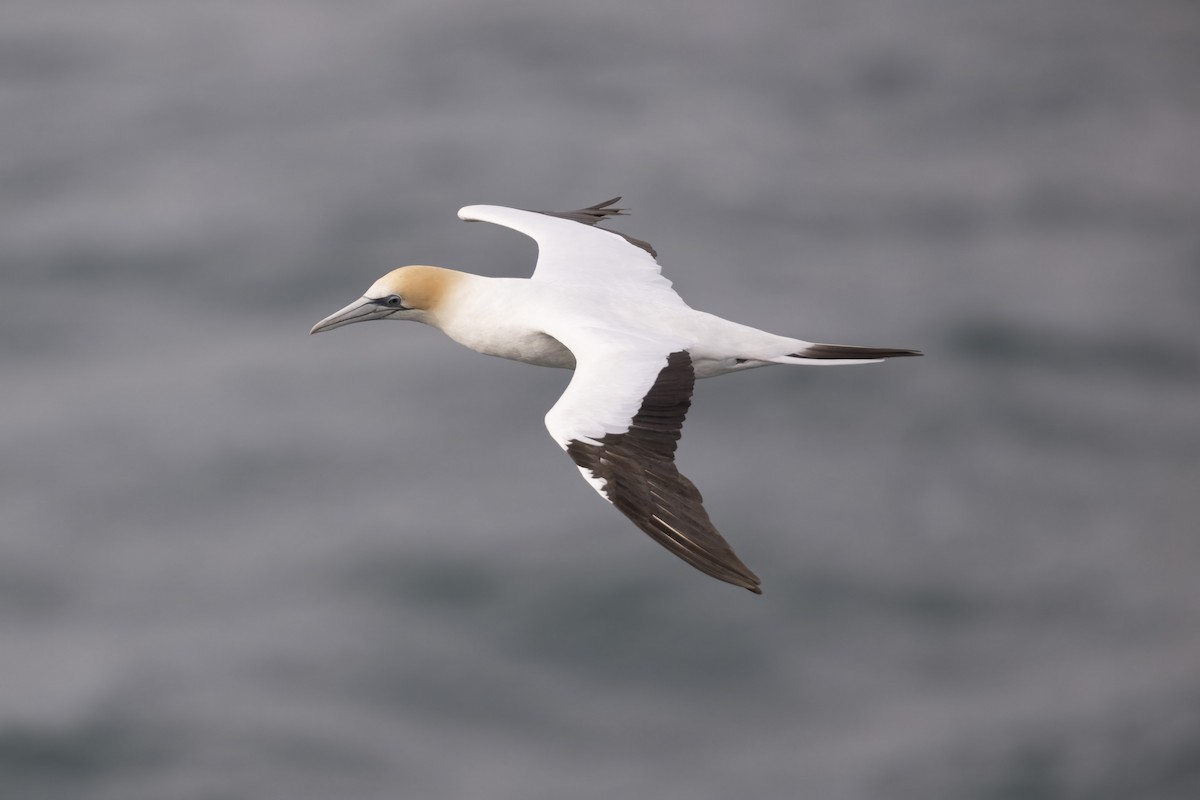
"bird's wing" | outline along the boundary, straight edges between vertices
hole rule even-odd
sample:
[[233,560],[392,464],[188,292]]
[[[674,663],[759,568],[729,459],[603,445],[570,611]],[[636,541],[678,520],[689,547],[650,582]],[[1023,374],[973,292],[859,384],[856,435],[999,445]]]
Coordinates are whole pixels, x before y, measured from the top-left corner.
[[675,452],[696,379],[689,353],[677,345],[604,330],[577,327],[560,339],[574,352],[578,365],[564,394],[545,417],[550,434],[569,455],[592,486],[653,539],[692,566],[720,580],[760,593],[760,580],[737,556],[712,524],[702,504],[701,492],[675,467]]
[[539,253],[533,279],[541,281],[624,283],[636,283],[643,288],[653,287],[674,294],[670,281],[661,275],[655,251],[648,243],[605,228],[597,227],[597,223],[621,214],[624,210],[612,207],[620,197],[580,210],[564,212],[531,211],[488,205],[475,205],[462,208],[457,212],[460,219],[490,222],[521,232],[537,241]]

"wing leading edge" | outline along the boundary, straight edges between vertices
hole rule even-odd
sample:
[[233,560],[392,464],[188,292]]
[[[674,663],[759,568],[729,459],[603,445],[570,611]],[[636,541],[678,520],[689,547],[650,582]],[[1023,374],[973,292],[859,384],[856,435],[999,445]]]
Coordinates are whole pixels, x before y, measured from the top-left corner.
[[646,242],[597,225],[607,219],[624,214],[624,209],[612,207],[620,197],[582,209],[563,212],[541,212],[486,205],[467,206],[459,210],[458,215],[462,220],[488,222],[513,229],[534,239],[538,245],[539,255],[533,275],[534,280],[565,281],[577,283],[630,281],[670,290],[671,282],[662,276],[653,247]]

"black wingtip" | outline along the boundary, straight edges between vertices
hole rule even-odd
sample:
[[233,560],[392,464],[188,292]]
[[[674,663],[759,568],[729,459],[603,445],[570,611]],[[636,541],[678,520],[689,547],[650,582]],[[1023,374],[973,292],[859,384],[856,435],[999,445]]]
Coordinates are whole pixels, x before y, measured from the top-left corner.
[[611,199],[595,205],[588,207],[587,210],[600,212],[606,215],[623,215],[629,210],[625,208],[608,208],[621,200],[623,196],[616,196]]
[[670,354],[625,432],[610,432],[593,440],[570,439],[564,449],[588,479],[600,482],[600,494],[656,542],[690,566],[718,580],[761,594],[760,580],[739,558],[713,525],[704,508],[702,496],[693,483],[679,472],[674,460],[680,434],[694,388],[695,373],[689,352],[682,350]]
[[[590,226],[596,226],[600,223],[612,217],[625,216],[628,209],[613,207],[613,205],[621,200],[621,195],[585,208],[569,211],[560,212],[552,211],[536,211],[539,213],[568,220]],[[657,254],[654,248],[647,242],[608,228],[601,227],[600,229],[621,237],[631,244],[649,253],[652,258],[657,258]]]
[[586,225],[595,225],[610,217],[626,215],[628,209],[612,207],[614,203],[620,202],[622,197],[618,196],[606,201],[587,207],[570,211],[542,211],[536,212],[566,219]]

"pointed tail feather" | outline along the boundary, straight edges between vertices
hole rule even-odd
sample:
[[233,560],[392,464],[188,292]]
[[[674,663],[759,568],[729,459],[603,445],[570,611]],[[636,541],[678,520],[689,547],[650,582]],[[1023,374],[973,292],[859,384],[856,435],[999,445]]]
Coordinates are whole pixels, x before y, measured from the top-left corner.
[[818,360],[873,360],[900,357],[919,356],[923,355],[920,351],[908,349],[867,347],[829,344],[813,344],[801,351],[791,354],[791,357]]

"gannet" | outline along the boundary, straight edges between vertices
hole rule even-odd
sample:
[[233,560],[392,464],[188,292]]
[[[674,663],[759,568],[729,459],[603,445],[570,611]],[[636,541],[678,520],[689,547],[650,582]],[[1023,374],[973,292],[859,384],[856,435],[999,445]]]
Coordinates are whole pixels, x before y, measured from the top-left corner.
[[916,350],[825,344],[776,335],[690,308],[661,274],[656,251],[647,243],[596,224],[626,212],[613,206],[619,198],[570,212],[531,211],[490,205],[469,205],[458,212],[459,219],[489,222],[516,230],[536,240],[539,254],[531,278],[486,277],[424,264],[399,267],[375,281],[361,298],[314,325],[312,334],[367,320],[414,320],[438,328],[457,342],[480,353],[541,366],[575,370],[567,388],[545,417],[546,428],[593,488],[649,536],[690,565],[713,577],[761,595],[761,581],[736,555],[706,514],[700,492],[675,466],[675,451],[697,379],[771,365],[845,365],[874,363],[893,357],[922,355]]

